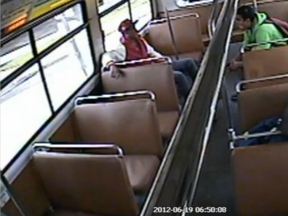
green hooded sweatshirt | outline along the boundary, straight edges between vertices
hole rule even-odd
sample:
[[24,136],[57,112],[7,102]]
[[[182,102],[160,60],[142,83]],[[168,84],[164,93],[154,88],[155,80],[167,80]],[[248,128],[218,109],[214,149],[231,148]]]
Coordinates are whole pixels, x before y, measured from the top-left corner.
[[[284,37],[274,24],[269,23],[265,23],[263,22],[267,19],[267,15],[264,13],[257,13],[257,16],[253,23],[251,28],[246,30],[244,34],[244,46],[254,43],[268,42],[271,41],[282,39],[284,39]],[[256,50],[267,49],[271,48],[272,44],[271,43],[267,43],[265,44],[259,45],[255,47],[252,48]],[[285,45],[288,43],[284,42],[278,42],[278,43],[274,45]]]

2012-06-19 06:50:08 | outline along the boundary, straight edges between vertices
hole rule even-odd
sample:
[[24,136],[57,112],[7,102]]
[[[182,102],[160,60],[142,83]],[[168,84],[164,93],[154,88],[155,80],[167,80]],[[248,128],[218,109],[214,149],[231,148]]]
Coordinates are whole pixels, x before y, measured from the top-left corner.
[[154,207],[153,212],[156,213],[192,213],[192,212],[199,213],[225,213],[227,212],[227,208],[225,207],[189,207],[183,207],[185,208],[177,207]]

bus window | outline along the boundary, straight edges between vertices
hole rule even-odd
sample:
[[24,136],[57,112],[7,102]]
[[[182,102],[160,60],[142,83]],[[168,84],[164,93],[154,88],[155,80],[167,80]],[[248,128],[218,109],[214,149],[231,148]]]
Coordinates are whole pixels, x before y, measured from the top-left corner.
[[177,6],[180,7],[186,7],[198,5],[209,3],[213,2],[213,0],[175,0]]
[[29,40],[28,35],[28,33],[24,33],[18,37],[1,47],[1,66],[0,79],[1,81],[11,74],[29,60],[33,57],[32,50]]
[[[79,4],[68,9],[48,20],[46,20],[31,29],[34,35],[35,41],[27,33],[5,44],[1,50],[1,75],[8,71],[9,74],[17,69],[17,75],[12,79],[2,79],[1,94],[0,102],[1,114],[1,134],[0,138],[1,148],[1,169],[6,166],[9,162],[25,144],[32,142],[32,138],[48,119],[54,115],[57,111],[91,76],[94,72],[94,64],[88,32],[82,14],[82,9]],[[38,53],[32,54],[31,44],[35,43]],[[10,72],[6,67],[17,60]],[[29,65],[22,65],[29,60]],[[43,85],[45,80],[47,86]],[[16,59],[21,57],[21,61]]]
[[127,18],[134,21],[139,20],[135,27],[139,30],[147,24],[152,18],[152,11],[151,4],[150,0],[134,0],[120,1],[104,0],[104,4],[98,7],[98,11],[100,15],[101,19],[100,19],[102,30],[104,34],[105,38],[105,47],[106,51],[110,51],[116,47],[119,43],[120,35],[118,31],[118,27],[121,21]]
[[53,43],[72,31],[84,23],[81,11],[81,7],[80,5],[76,5],[73,7],[68,9],[62,13],[44,22],[33,29],[34,34],[35,36],[36,44],[38,52],[40,52],[49,46]]
[[126,3],[104,16],[100,19],[102,30],[104,31],[105,39],[105,47],[106,51],[109,51],[115,48],[119,44],[120,40],[120,35],[118,31],[118,27],[121,21],[127,18],[130,18],[128,3]]
[[0,105],[1,113],[0,141],[1,149],[1,170],[9,162],[38,129],[45,123],[52,114],[48,102],[44,89],[43,83],[41,79],[37,64],[31,67],[3,89],[1,91]]
[[57,110],[87,79],[87,78],[91,76],[94,70],[92,59],[92,55],[90,50],[88,38],[86,30],[82,30],[80,33],[75,36],[70,40],[63,44],[55,50],[41,60],[44,70],[44,74],[46,78],[47,83],[49,92],[50,93],[54,110]]
[[150,0],[130,0],[131,4],[132,15],[133,21],[138,20],[138,23],[136,24],[136,28],[139,30],[149,22],[152,18],[152,12]]
[[[101,0],[100,3],[99,5],[98,3],[98,13],[101,14],[106,12],[104,11],[110,10],[108,9],[115,7],[119,7],[116,5],[122,4],[123,0],[103,0],[101,4]],[[129,0],[125,0],[127,1]]]

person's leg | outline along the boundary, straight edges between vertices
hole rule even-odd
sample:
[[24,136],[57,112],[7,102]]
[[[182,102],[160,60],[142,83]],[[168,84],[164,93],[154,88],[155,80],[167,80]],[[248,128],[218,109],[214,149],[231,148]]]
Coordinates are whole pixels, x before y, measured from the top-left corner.
[[172,62],[172,66],[173,70],[178,71],[180,71],[185,74],[185,75],[190,77],[193,81],[194,82],[198,71],[200,66],[200,62],[197,61],[189,58],[185,59],[183,59],[174,61]]
[[186,76],[181,72],[179,71],[174,71],[174,78],[178,94],[179,98],[184,97],[186,99],[190,91],[192,85],[192,81]]

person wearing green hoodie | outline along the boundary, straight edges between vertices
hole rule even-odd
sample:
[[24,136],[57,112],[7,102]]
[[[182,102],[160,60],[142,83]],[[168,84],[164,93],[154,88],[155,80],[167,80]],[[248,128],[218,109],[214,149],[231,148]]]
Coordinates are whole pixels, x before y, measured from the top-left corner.
[[[269,18],[266,13],[257,12],[252,6],[245,5],[240,7],[237,11],[236,22],[237,27],[244,32],[244,39],[243,44],[245,48],[248,45],[257,43],[257,46],[253,46],[252,50],[256,50],[269,49],[273,46],[287,45],[287,43],[282,41],[283,42],[270,43],[268,42],[272,41],[284,39],[286,37],[278,29],[274,24],[268,21]],[[229,66],[229,70],[236,70],[243,67],[242,58],[241,54],[238,57],[232,60]]]

